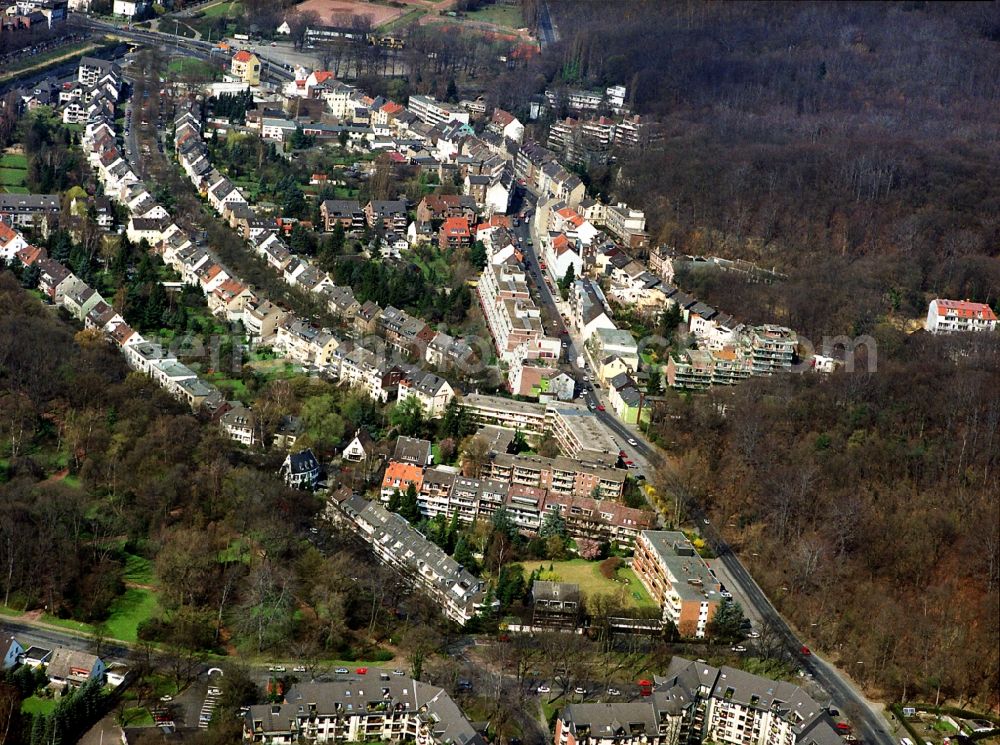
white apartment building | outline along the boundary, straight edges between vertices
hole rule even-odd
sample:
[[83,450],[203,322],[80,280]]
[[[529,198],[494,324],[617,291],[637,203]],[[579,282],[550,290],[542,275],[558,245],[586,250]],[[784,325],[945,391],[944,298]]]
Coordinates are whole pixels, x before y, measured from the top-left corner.
[[409,97],[408,108],[418,119],[432,126],[449,122],[458,122],[469,125],[469,112],[461,108],[437,100],[430,96],[417,95]]
[[525,273],[514,261],[496,264],[488,264],[484,269],[477,287],[477,294],[500,360],[509,365],[519,354],[531,359],[558,359],[560,352],[559,340],[546,337],[539,309],[532,300],[527,286]]
[[926,329],[933,333],[980,331],[991,331],[997,328],[997,316],[988,304],[966,301],[959,301],[943,299],[935,299],[930,302],[926,322]]

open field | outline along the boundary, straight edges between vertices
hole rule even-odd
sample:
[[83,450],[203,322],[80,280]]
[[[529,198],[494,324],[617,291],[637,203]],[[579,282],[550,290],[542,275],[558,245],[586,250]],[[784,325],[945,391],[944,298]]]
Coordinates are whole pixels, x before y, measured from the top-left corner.
[[5,153],[0,159],[0,168],[21,169],[27,169],[28,165],[27,155],[14,153]]
[[[372,28],[377,27],[395,20],[408,12],[408,8],[399,8],[387,5],[376,4],[362,0],[307,0],[298,6],[299,11],[316,11],[324,24],[347,26],[351,25],[348,17],[365,16],[370,16]],[[410,3],[417,6],[419,3]]]
[[[600,562],[591,562],[580,558],[567,561],[556,562],[544,561],[533,561],[521,562],[527,576],[538,567],[542,568],[541,579],[579,584],[582,592],[590,596],[598,594],[622,594],[624,601],[630,606],[640,608],[656,606],[632,570],[624,566],[617,571],[618,581],[608,580],[599,571]],[[553,567],[552,572],[548,571],[549,566]]]
[[480,9],[465,14],[465,20],[490,24],[511,29],[517,29],[524,26],[523,17],[520,6],[514,5],[503,5],[495,4],[481,7]]
[[201,10],[202,17],[207,18],[216,18],[220,16],[224,16],[228,18],[236,18],[242,11],[239,1],[234,1],[230,2],[223,2],[209,6]]

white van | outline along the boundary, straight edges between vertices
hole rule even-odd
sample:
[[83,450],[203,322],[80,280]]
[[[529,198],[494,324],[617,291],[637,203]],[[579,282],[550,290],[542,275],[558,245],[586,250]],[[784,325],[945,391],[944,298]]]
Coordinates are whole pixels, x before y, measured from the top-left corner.
[[900,741],[900,745],[913,745],[913,742],[908,738],[902,738]]

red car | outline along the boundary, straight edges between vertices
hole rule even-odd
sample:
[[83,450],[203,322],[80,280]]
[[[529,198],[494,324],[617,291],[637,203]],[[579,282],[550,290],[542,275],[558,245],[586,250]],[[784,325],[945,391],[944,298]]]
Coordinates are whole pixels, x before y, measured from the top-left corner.
[[800,650],[800,653],[804,656],[809,656],[812,654],[811,653],[810,649],[806,646],[802,646]]
[[841,733],[850,733],[852,728],[848,723],[842,722],[837,722],[835,725],[836,730]]
[[597,408],[597,410],[603,412],[605,411],[605,407],[602,405],[598,405]]
[[363,675],[367,673],[369,668],[365,667],[360,667],[356,669],[356,674]]

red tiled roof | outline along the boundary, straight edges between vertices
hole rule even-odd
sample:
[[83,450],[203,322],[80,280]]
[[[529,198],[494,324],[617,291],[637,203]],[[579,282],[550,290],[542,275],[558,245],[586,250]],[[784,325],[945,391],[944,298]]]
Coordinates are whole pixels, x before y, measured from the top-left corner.
[[330,79],[334,78],[334,74],[329,71],[318,71],[314,73],[317,84],[323,83]]
[[6,244],[18,237],[18,233],[8,226],[7,224],[0,222],[0,244]]
[[254,57],[249,51],[243,50],[239,50],[234,56],[234,60],[238,62],[248,62]]
[[417,465],[395,461],[390,461],[385,472],[382,484],[383,488],[392,487],[397,480],[403,488],[400,490],[405,490],[406,484],[413,483],[418,492],[421,488],[423,479],[423,468]]
[[47,258],[47,253],[45,249],[40,247],[30,245],[20,249],[17,253],[18,259],[26,266],[30,266],[41,260]]
[[470,236],[470,230],[467,218],[457,217],[446,218],[441,229],[442,233],[451,236]]
[[936,299],[936,305],[938,316],[948,315],[949,313],[966,318],[979,318],[989,321],[995,321],[997,318],[991,307],[986,304],[968,301],[959,301],[943,299]]

